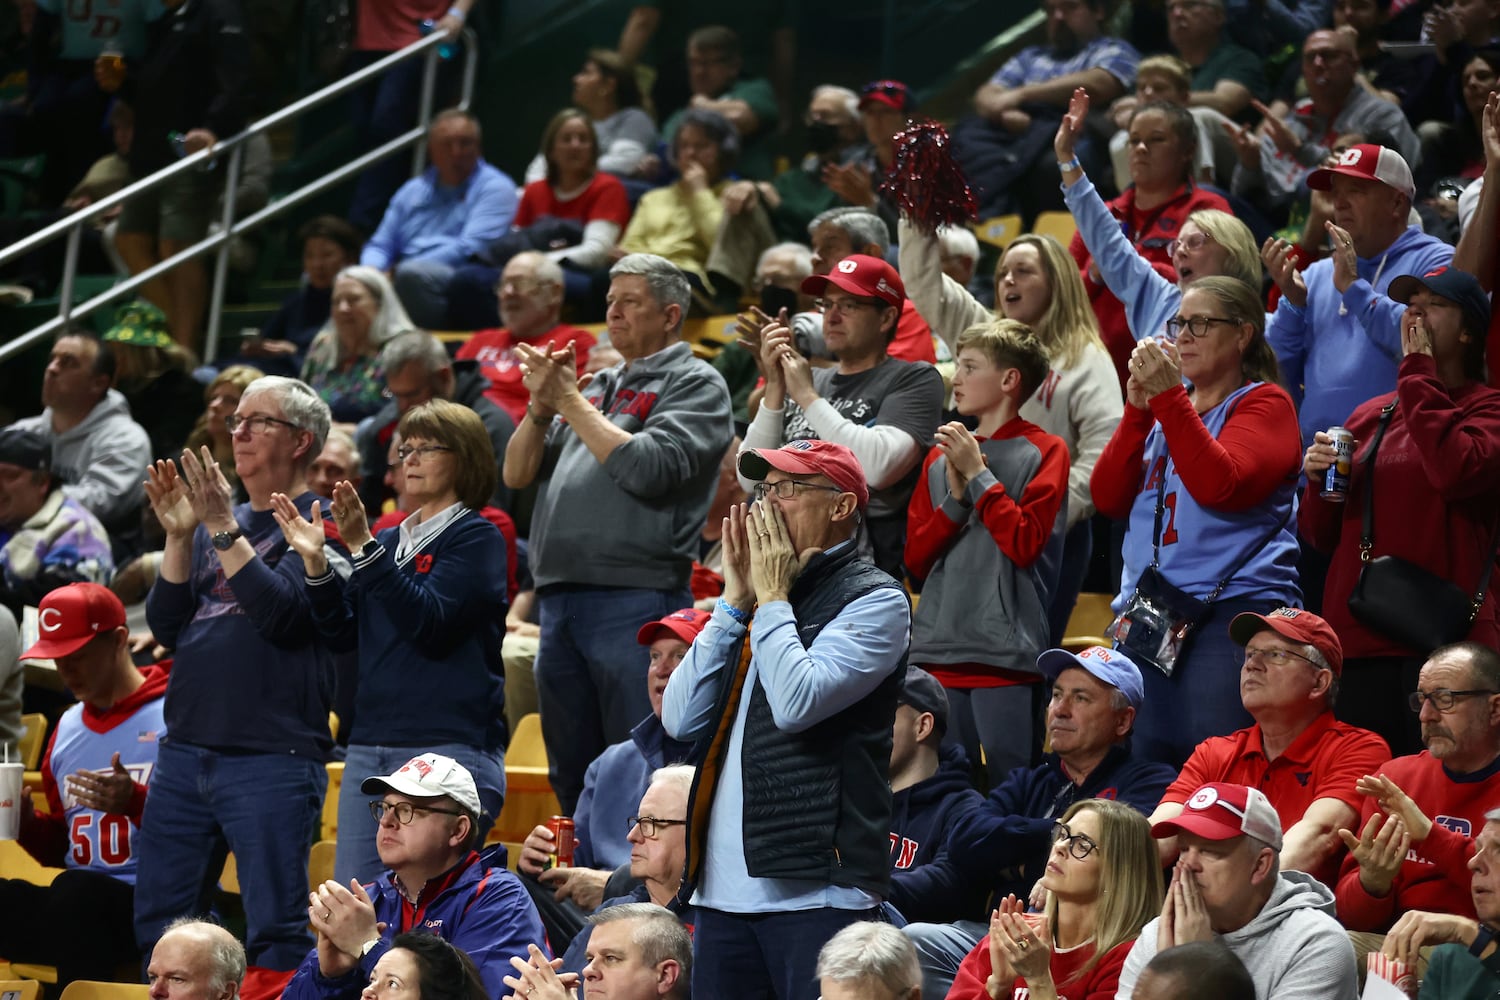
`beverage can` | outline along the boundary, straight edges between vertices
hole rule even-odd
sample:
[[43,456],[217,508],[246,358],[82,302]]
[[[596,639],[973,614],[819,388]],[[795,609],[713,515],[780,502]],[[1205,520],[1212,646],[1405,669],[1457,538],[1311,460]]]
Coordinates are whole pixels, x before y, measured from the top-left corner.
[[546,824],[547,829],[554,835],[553,849],[543,869],[571,867],[575,848],[575,823],[570,817],[560,815],[551,817]]
[[1332,439],[1332,446],[1335,451],[1335,459],[1325,472],[1323,487],[1320,493],[1322,498],[1331,502],[1344,502],[1348,494],[1353,457],[1355,449],[1354,437],[1350,431],[1340,426],[1330,427],[1325,433]]
[[112,43],[96,58],[96,80],[102,93],[112,94],[120,91],[126,76],[126,66],[124,54]]

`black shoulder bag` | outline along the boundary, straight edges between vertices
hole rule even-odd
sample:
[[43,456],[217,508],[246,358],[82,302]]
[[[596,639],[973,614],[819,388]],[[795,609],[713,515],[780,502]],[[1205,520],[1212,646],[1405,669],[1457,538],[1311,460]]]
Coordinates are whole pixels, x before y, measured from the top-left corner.
[[1204,601],[1195,598],[1170,584],[1159,570],[1160,543],[1165,509],[1165,473],[1158,483],[1155,511],[1152,562],[1142,573],[1132,594],[1107,632],[1117,646],[1138,665],[1149,665],[1170,677],[1197,628],[1206,620],[1220,594],[1253,554],[1271,541],[1288,522],[1290,507],[1270,533],[1244,552]]
[[1379,447],[1397,406],[1394,400],[1382,410],[1377,432],[1363,464],[1367,467],[1360,555],[1362,565],[1360,576],[1346,603],[1354,618],[1368,628],[1424,655],[1439,647],[1466,638],[1484,600],[1494,563],[1496,544],[1492,545],[1472,596],[1457,584],[1403,558],[1387,555],[1372,558],[1374,531],[1375,462]]

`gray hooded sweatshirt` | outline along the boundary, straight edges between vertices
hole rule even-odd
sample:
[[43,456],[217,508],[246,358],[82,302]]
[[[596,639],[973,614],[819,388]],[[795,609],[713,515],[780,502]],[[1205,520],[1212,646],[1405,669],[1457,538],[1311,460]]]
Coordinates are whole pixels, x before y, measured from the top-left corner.
[[22,419],[11,426],[37,433],[52,444],[53,474],[62,482],[64,494],[75,499],[112,530],[126,522],[132,523],[144,500],[142,482],[152,455],[147,432],[132,419],[128,402],[121,393],[111,388],[81,423],[61,434],[54,433],[50,407],[38,416]]
[[[1257,1000],[1356,1000],[1358,993],[1355,957],[1346,933],[1334,917],[1334,894],[1320,882],[1303,872],[1282,871],[1271,897],[1255,918],[1242,928],[1216,937],[1244,963],[1255,985]],[[1145,925],[1126,959],[1120,977],[1116,1000],[1129,1000],[1142,970],[1156,953],[1158,918]]]

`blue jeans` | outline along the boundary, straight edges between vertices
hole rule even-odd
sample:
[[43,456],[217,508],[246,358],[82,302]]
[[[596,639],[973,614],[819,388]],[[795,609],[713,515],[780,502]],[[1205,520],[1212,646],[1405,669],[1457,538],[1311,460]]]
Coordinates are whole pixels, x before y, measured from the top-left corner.
[[[393,68],[377,81],[355,90],[352,95],[350,112],[359,153],[364,153],[414,127],[417,123],[425,59],[412,59]],[[406,149],[387,157],[362,171],[357,179],[348,219],[365,233],[374,233],[393,195],[411,175],[411,149]],[[451,103],[447,98],[457,83],[459,61],[455,60],[439,60],[434,105],[435,112]],[[386,56],[388,52],[359,51],[352,54],[348,64],[351,73]]]
[[922,975],[922,993],[924,997],[947,997],[963,959],[988,932],[988,923],[960,919],[951,924],[915,923],[905,926],[904,932],[915,946]]
[[879,919],[880,910],[845,910],[832,908],[756,914],[737,914],[699,907],[694,925],[692,994],[699,997],[733,997],[739,1000],[774,998],[781,1000],[818,1000],[820,991],[816,973],[817,956],[825,943],[846,926],[862,920]]
[[136,845],[139,862],[135,901],[136,938],[143,954],[149,954],[167,924],[180,916],[204,916],[227,851],[233,851],[241,877],[242,901],[246,917],[246,953],[250,965],[281,971],[295,969],[314,943],[307,929],[308,853],[318,829],[327,773],[322,762],[288,754],[225,753],[169,740],[162,741]]
[[544,740],[548,755],[550,780],[565,815],[574,813],[588,765],[609,745],[627,739],[632,728],[652,712],[647,683],[648,652],[635,641],[640,626],[692,605],[689,591],[560,586],[538,594],[540,643],[534,667]]
[[436,753],[453,758],[469,770],[475,781],[484,813],[480,820],[476,844],[481,844],[498,814],[504,801],[505,779],[503,754],[499,751],[487,751],[459,744],[441,744],[417,747],[394,747],[351,744],[347,749],[344,783],[340,791],[337,815],[338,828],[334,878],[345,887],[353,877],[364,883],[372,882],[385,868],[377,851],[377,824],[369,810],[369,804],[380,796],[361,793],[360,786],[367,777],[391,775],[413,757],[426,753]]
[[1150,666],[1141,666],[1144,688],[1144,700],[1136,716],[1132,746],[1136,754],[1147,759],[1163,762],[1179,769],[1200,742],[1212,736],[1222,736],[1251,725],[1254,721],[1243,707],[1238,687],[1244,650],[1229,637],[1228,626],[1234,616],[1245,611],[1265,613],[1282,605],[1283,601],[1239,598],[1216,601],[1208,617],[1196,631],[1184,656],[1180,656],[1171,678]]

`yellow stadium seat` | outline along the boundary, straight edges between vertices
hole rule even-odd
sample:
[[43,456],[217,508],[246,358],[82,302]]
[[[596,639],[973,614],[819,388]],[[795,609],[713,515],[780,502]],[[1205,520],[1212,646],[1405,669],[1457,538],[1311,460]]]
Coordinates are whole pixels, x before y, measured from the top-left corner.
[[44,747],[44,739],[47,722],[45,715],[38,713],[30,713],[22,716],[23,733],[18,742],[18,751],[25,770],[36,771],[39,767]]
[[1077,231],[1076,222],[1071,213],[1064,211],[1047,211],[1039,214],[1032,227],[1032,233],[1039,235],[1046,235],[1054,238],[1067,249]]
[[326,764],[328,780],[321,820],[320,840],[337,840],[338,808],[345,766],[343,762],[336,761]]
[[40,1000],[40,983],[33,979],[7,979],[0,981],[0,1000]]
[[512,738],[506,756],[506,795],[504,804],[486,841],[522,842],[532,829],[560,811],[560,806],[550,784],[545,746],[542,739],[539,714],[531,713],[521,719]]
[[312,845],[309,861],[309,886],[314,889],[333,877],[335,857],[336,842],[331,840],[320,840]]
[[1018,236],[1023,234],[1022,220],[1020,214],[1008,214],[978,221],[970,224],[977,238],[1004,251]]
[[54,966],[15,962],[11,964],[12,974],[20,979],[33,982],[38,984],[38,993],[41,994],[40,984],[45,983],[53,986],[57,981],[57,972]]
[[1104,635],[1114,616],[1110,604],[1114,594],[1084,592],[1079,595],[1066,627],[1062,648],[1075,653],[1094,645],[1109,647],[1112,643]]
[[147,1000],[150,995],[149,987],[138,983],[108,983],[79,980],[68,985],[62,992],[60,1000]]
[[16,879],[44,886],[51,884],[64,869],[44,866],[37,862],[16,840],[0,840],[0,878]]

